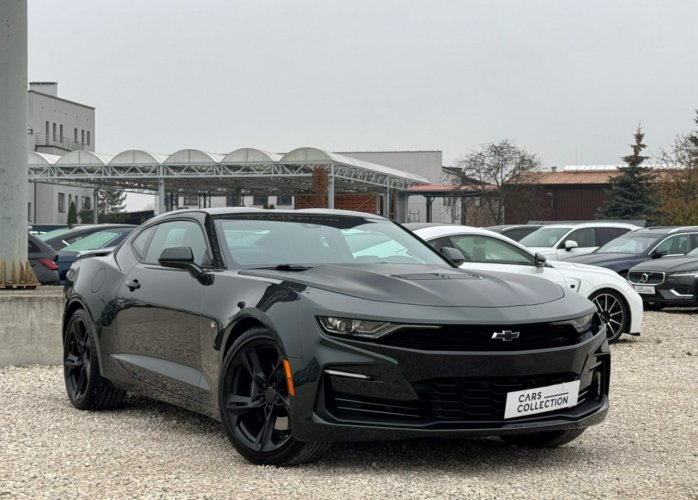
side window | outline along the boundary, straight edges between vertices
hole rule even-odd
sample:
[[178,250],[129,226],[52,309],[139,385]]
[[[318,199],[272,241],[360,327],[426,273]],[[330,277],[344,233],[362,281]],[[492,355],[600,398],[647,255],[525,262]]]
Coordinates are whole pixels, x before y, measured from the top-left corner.
[[595,232],[593,228],[582,228],[574,231],[567,236],[563,241],[560,248],[564,248],[564,242],[568,240],[572,240],[576,241],[579,248],[599,246],[596,242],[596,237]]
[[210,265],[210,260],[205,236],[201,228],[196,222],[183,220],[162,223],[157,226],[151,242],[147,249],[144,260],[147,263],[156,264],[159,257],[164,249],[172,247],[188,246],[193,250],[194,262],[202,266]]
[[137,256],[139,260],[143,260],[146,255],[148,246],[153,235],[158,226],[151,226],[140,233],[133,241],[132,245],[133,249]]
[[498,239],[485,236],[473,235],[461,235],[457,236],[452,236],[451,239],[459,250],[464,253],[466,260],[474,262],[493,263],[525,265],[533,265],[533,257],[524,251],[516,247]]
[[682,234],[673,236],[666,239],[657,246],[656,251],[665,252],[669,255],[682,255],[691,250],[691,234]]
[[596,228],[597,243],[598,247],[604,245],[617,237],[622,235],[630,230],[624,228],[604,227],[600,228]]

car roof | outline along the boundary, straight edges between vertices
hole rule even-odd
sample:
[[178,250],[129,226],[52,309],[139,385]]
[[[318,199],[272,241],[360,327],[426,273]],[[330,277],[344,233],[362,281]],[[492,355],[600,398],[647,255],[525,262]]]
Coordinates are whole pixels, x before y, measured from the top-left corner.
[[280,214],[307,215],[326,215],[350,217],[360,217],[369,219],[384,220],[389,220],[382,216],[364,212],[334,209],[320,209],[316,208],[306,209],[267,209],[251,207],[219,207],[217,208],[196,208],[172,211],[159,215],[154,218],[148,220],[149,223],[155,220],[164,219],[190,213],[203,213],[215,216],[219,216],[241,214],[253,214],[257,213],[272,216]]
[[618,222],[590,221],[589,222],[573,223],[548,224],[541,227],[548,228],[575,228],[575,229],[591,227],[607,227],[624,228],[637,229],[640,227],[631,223]]
[[637,234],[645,236],[650,235],[654,235],[658,236],[672,234],[678,234],[686,232],[698,232],[698,226],[656,226],[654,227],[642,228],[635,230],[627,234],[633,235]]

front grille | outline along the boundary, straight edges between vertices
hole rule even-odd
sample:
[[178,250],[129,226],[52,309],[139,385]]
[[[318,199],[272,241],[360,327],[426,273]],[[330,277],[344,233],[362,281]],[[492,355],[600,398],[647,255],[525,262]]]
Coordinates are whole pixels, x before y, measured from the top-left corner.
[[[442,424],[469,422],[503,422],[507,393],[562,383],[576,380],[576,376],[572,373],[529,377],[501,378],[462,378],[434,379],[413,384],[420,399],[411,401],[400,401],[367,397],[362,395],[334,392],[329,378],[326,383],[326,409],[336,418],[342,420],[393,423],[408,423],[414,425]],[[578,406],[588,400],[597,400],[599,396],[599,384],[589,382],[586,387],[580,387]],[[547,413],[546,415],[567,411],[569,408]],[[594,374],[588,380],[595,380]]]
[[[582,336],[572,325],[557,325],[549,323],[540,323],[517,326],[507,325],[446,325],[436,329],[404,328],[376,341],[382,345],[428,351],[436,350],[441,351],[515,351],[551,348],[575,345],[582,340]],[[511,332],[509,341],[492,337],[494,333],[500,333],[504,336],[507,331]],[[589,334],[583,337],[588,338]]]
[[628,280],[634,284],[643,285],[654,285],[663,284],[665,277],[665,273],[661,272],[628,272]]

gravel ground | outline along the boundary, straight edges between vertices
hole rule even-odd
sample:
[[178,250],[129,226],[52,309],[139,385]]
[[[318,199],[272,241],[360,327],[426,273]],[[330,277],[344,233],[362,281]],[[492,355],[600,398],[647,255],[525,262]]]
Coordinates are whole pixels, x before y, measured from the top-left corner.
[[139,397],[130,397],[124,410],[96,413],[74,410],[66,399],[60,367],[11,367],[0,370],[0,498],[239,498],[400,498],[698,498],[698,310],[647,312],[641,338],[627,337],[614,346],[611,411],[605,422],[590,429],[570,445],[550,450],[529,450],[513,448],[496,439],[457,441],[423,440],[335,445],[319,462],[287,469],[248,465],[229,444],[217,422],[178,408]]

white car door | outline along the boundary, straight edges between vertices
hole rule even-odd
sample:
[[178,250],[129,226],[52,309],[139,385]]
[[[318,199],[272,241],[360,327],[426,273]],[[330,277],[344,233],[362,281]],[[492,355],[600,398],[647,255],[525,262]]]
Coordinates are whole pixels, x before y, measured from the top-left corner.
[[431,240],[430,243],[438,249],[444,246],[451,246],[462,252],[467,261],[460,268],[471,270],[508,272],[541,277],[556,283],[564,287],[568,287],[568,283],[560,272],[552,266],[535,266],[535,256],[530,252],[501,239],[489,235],[473,234],[456,234]]

